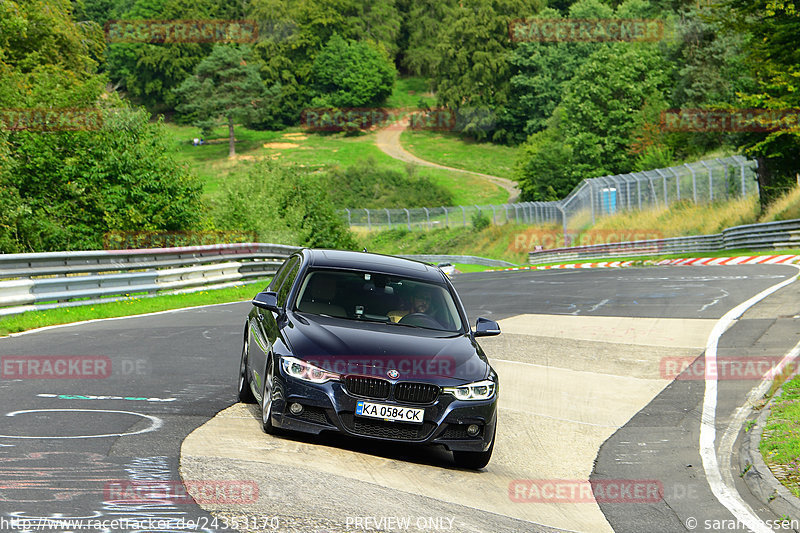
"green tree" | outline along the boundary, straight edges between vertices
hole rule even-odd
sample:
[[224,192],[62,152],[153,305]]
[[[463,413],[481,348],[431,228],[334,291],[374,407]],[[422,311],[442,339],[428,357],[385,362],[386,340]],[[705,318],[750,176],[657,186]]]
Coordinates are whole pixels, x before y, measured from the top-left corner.
[[[213,44],[189,42],[168,43],[111,42],[108,47],[107,68],[111,80],[135,102],[144,105],[151,111],[158,112],[173,110],[177,104],[173,90],[191,75],[197,64],[211,52]],[[136,0],[129,10],[120,13],[116,18],[123,20],[205,20],[217,18],[217,14],[222,5],[212,0]]]
[[443,30],[443,25],[457,5],[456,0],[411,0],[409,3],[407,17],[404,24],[407,35],[407,42],[402,53],[402,64],[411,74],[428,77],[433,75],[438,61],[436,47]]
[[369,2],[361,0],[253,0],[248,11],[248,17],[258,21],[265,30],[260,33],[258,42],[253,46],[255,54],[260,60],[260,74],[268,86],[280,85],[275,107],[281,121],[286,124],[296,124],[299,120],[303,109],[309,106],[314,93],[312,71],[315,58],[334,34],[340,35],[343,39],[368,42],[376,49],[383,52],[393,61],[400,49],[399,44],[401,25],[400,13],[394,0],[377,0]]
[[198,64],[193,75],[185,80],[175,92],[180,102],[177,109],[194,117],[193,123],[205,131],[209,130],[219,123],[227,124],[229,135],[229,158],[235,157],[235,145],[234,122],[251,120],[266,94],[258,69],[254,64],[248,64],[246,58],[250,49],[246,47],[238,48],[228,45],[216,45],[211,54]]
[[559,199],[565,195],[584,178],[627,172],[635,166],[636,158],[631,149],[637,132],[647,123],[656,123],[661,110],[666,109],[669,66],[657,49],[651,46],[616,43],[599,49],[579,67],[574,77],[565,84],[564,96],[546,130],[531,137],[518,165],[523,198],[527,200],[541,200],[551,186]]
[[[743,107],[772,110],[800,109],[800,50],[797,45],[797,37],[800,33],[800,6],[793,0],[726,0],[718,13],[718,20],[731,31],[741,33],[747,36],[744,52],[749,71],[756,81],[756,88],[740,93],[740,103]],[[792,124],[781,124],[779,128],[767,133],[750,133],[742,136],[740,143],[746,154],[755,157],[759,163],[757,172],[760,188],[761,209],[791,186],[800,167],[800,130],[796,121]]]
[[312,69],[313,90],[315,95],[311,105],[322,107],[360,107],[381,105],[391,93],[395,78],[395,69],[391,62],[378,51],[363,42],[346,41],[335,33],[316,57]]
[[512,73],[509,62],[510,52],[513,46],[508,35],[509,22],[532,15],[542,7],[538,2],[521,0],[462,0],[457,7],[449,12],[443,24],[443,30],[438,37],[436,52],[438,59],[435,70],[434,84],[439,105],[454,109],[467,108],[480,109],[487,112],[474,114],[460,126],[460,131],[478,139],[501,138],[505,132],[494,131],[496,123],[495,114],[507,103],[509,82]]

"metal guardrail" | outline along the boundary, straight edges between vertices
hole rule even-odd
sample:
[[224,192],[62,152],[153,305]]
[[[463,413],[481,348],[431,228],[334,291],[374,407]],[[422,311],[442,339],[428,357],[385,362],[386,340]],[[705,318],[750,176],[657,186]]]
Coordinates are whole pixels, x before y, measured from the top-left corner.
[[236,243],[170,248],[5,254],[0,254],[0,316],[16,314],[27,311],[83,305],[119,300],[131,294],[144,294],[151,296],[168,291],[218,287],[265,277],[274,274],[278,267],[298,247],[259,243]]
[[627,257],[707,252],[738,249],[773,249],[800,248],[800,219],[786,221],[744,225],[728,228],[717,234],[624,242],[568,247],[529,252],[529,264],[539,264],[577,259],[597,259],[611,257]]

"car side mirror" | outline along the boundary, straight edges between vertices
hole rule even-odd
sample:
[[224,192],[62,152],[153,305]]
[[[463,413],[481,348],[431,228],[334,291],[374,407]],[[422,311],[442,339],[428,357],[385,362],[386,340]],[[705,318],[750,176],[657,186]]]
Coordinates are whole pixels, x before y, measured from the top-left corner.
[[277,293],[272,291],[264,291],[258,293],[252,300],[252,304],[257,307],[275,312],[279,312],[279,309],[277,299]]
[[498,323],[494,321],[481,317],[479,317],[476,322],[474,334],[475,337],[490,336],[499,335],[501,331]]

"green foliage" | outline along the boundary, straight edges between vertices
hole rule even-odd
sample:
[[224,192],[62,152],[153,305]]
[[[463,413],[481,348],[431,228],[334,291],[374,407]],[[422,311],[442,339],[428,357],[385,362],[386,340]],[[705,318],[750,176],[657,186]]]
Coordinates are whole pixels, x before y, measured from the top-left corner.
[[482,212],[483,211],[478,210],[471,216],[471,220],[472,226],[475,231],[481,231],[486,228],[491,224],[491,221],[487,215]]
[[5,63],[20,73],[28,73],[43,65],[51,65],[81,75],[86,75],[95,71],[97,66],[96,58],[101,55],[104,45],[104,39],[101,28],[95,23],[75,24],[71,18],[72,6],[69,0],[25,0],[21,2],[5,0],[0,3],[0,63]]
[[550,200],[550,187],[558,198],[564,197],[581,179],[607,174],[618,174],[632,170],[635,159],[630,148],[638,131],[647,123],[656,122],[660,111],[666,107],[666,89],[669,77],[669,66],[658,51],[652,47],[618,43],[599,49],[579,67],[574,77],[565,84],[564,97],[546,131],[532,136],[519,164],[519,179],[525,200]]
[[267,84],[281,86],[275,108],[280,121],[285,124],[297,124],[302,110],[310,105],[313,89],[312,67],[316,57],[335,33],[344,39],[368,42],[376,49],[386,54],[392,62],[399,51],[401,19],[399,10],[394,0],[377,0],[369,2],[358,0],[253,0],[248,11],[248,16],[271,30],[261,33],[254,47],[255,54],[260,60],[260,73]]
[[96,131],[52,132],[20,132],[9,135],[11,166],[4,184],[11,193],[9,213],[17,214],[11,222],[15,241],[8,251],[38,251],[96,249],[102,247],[102,235],[108,231],[159,230],[179,230],[187,228],[197,220],[200,188],[193,175],[176,164],[168,152],[163,124],[150,123],[148,113],[120,107],[103,111],[103,127]]
[[272,161],[255,164],[247,174],[231,178],[224,186],[220,200],[213,214],[213,220],[218,227],[228,230],[240,230],[257,233],[261,241],[318,247],[356,249],[356,243],[340,214],[336,212],[322,185],[318,176],[310,175],[294,167],[281,167]]
[[[731,31],[748,36],[744,52],[746,64],[756,81],[756,88],[738,93],[742,107],[778,110],[795,109],[800,108],[800,52],[797,46],[797,37],[800,33],[800,19],[798,6],[794,0],[779,1],[769,0],[726,0],[716,18]],[[759,163],[758,174],[762,209],[790,188],[800,167],[800,129],[794,121],[768,133],[750,133],[741,136],[740,145],[748,155],[756,157]]]
[[316,107],[375,107],[383,104],[392,91],[396,73],[393,65],[386,57],[366,43],[362,42],[346,41],[335,33],[315,59],[312,68],[312,85],[315,95],[311,104]]
[[412,74],[420,76],[433,76],[439,59],[436,49],[438,37],[443,30],[445,22],[457,6],[456,0],[416,0],[409,2],[409,10],[405,25],[408,36],[406,45],[402,55],[402,64]]
[[[110,42],[107,53],[107,69],[111,80],[134,101],[144,105],[152,111],[166,111],[174,109],[176,105],[174,90],[191,75],[194,69],[212,50],[212,43],[136,43]],[[217,18],[220,4],[214,0],[136,0],[127,11],[118,11],[115,18],[123,20],[204,20]]]
[[328,195],[336,208],[389,208],[430,207],[452,205],[452,197],[448,190],[434,183],[426,176],[416,176],[417,167],[410,165],[406,167],[405,173],[392,169],[379,167],[373,159],[369,158],[346,168],[335,168],[326,173],[324,178]]
[[175,92],[179,101],[178,110],[193,117],[192,123],[207,132],[220,123],[229,125],[229,157],[235,156],[234,139],[234,122],[246,122],[254,118],[262,100],[270,97],[265,90],[257,68],[254,64],[248,64],[246,58],[250,49],[246,47],[238,48],[228,45],[217,44],[211,54],[198,64],[193,75],[185,80]]
[[512,20],[528,16],[537,11],[541,6],[533,2],[521,0],[462,0],[459,5],[448,12],[442,26],[443,30],[439,35],[436,50],[437,61],[434,80],[439,104],[454,109],[477,109],[483,111],[468,116],[458,128],[463,133],[478,139],[501,138],[505,132],[495,131],[497,111],[507,103],[511,71],[509,60],[512,44],[508,37],[508,25]]

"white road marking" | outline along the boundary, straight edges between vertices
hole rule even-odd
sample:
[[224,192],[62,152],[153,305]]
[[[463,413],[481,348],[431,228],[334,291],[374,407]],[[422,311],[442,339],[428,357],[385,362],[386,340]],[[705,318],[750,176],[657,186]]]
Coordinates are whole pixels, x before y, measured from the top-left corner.
[[[756,514],[737,492],[733,484],[726,483],[720,470],[715,446],[716,434],[716,412],[718,384],[716,372],[706,376],[703,406],[700,430],[699,449],[708,483],[717,500],[729,510],[742,524],[755,533],[775,533]],[[745,311],[768,296],[797,280],[800,273],[792,277],[768,288],[727,312],[715,325],[708,339],[705,354],[705,369],[716,369],[718,340],[722,335]],[[799,270],[800,266],[792,265]]]
[[24,436],[0,435],[0,438],[19,439],[73,439],[90,438],[117,437],[141,434],[154,431],[158,429],[163,425],[163,421],[157,417],[135,412],[115,410],[66,409],[33,409],[16,411],[6,414],[9,418],[22,414],[44,412],[77,412],[127,414],[141,417],[150,420],[151,423],[149,427],[138,431],[132,432],[117,433],[94,435],[60,436]]

